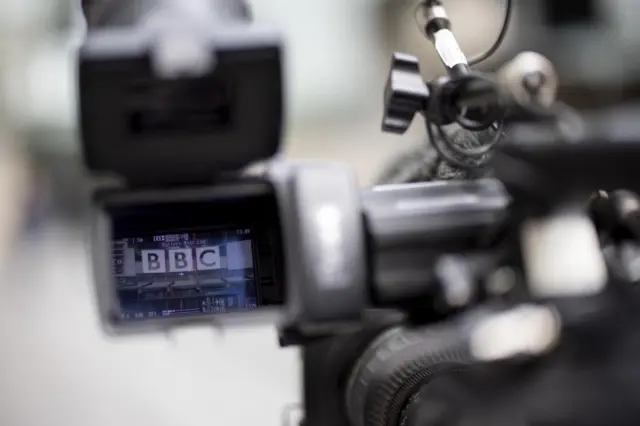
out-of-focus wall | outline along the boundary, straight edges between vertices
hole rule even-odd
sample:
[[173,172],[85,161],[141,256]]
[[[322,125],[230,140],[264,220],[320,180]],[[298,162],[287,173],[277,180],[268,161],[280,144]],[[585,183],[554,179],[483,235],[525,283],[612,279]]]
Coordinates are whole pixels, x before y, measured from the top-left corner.
[[[285,153],[292,158],[310,158],[348,161],[356,168],[362,184],[371,182],[381,165],[397,152],[424,138],[422,123],[416,122],[405,136],[385,135],[379,129],[383,109],[382,97],[391,51],[396,50],[408,51],[421,57],[426,77],[443,72],[430,44],[419,32],[413,18],[415,1],[385,0],[356,0],[347,2],[339,0],[252,0],[252,4],[256,21],[273,24],[283,31],[286,42],[287,111]],[[78,142],[74,137],[76,116],[73,42],[78,40],[78,27],[65,28],[63,23],[71,23],[68,2],[3,0],[6,39],[21,41],[4,47],[10,51],[0,65],[5,102],[16,125],[47,135],[46,141],[36,136],[34,143],[44,149],[71,154],[77,152]],[[456,0],[447,5],[461,43],[468,51],[482,50],[491,43],[501,19],[501,2],[493,0]]]
[[379,131],[382,111],[382,99],[388,61],[383,42],[385,35],[381,31],[379,18],[384,2],[380,0],[325,0],[321,1],[253,0],[256,20],[272,23],[284,31],[287,47],[287,89],[288,93],[286,133],[286,154],[294,158],[345,160],[356,167],[362,182],[367,184],[374,175],[379,164],[401,146],[409,144],[412,138],[401,138],[384,135]]
[[[286,79],[287,109],[285,153],[294,158],[317,158],[343,160],[353,163],[365,183],[370,181],[380,163],[401,147],[409,145],[415,138],[383,135],[379,130],[382,111],[382,95],[389,55],[383,49],[385,35],[379,26],[382,0],[361,0],[346,2],[335,0],[314,1],[256,0],[252,3],[256,21],[273,24],[283,31],[286,42]],[[19,39],[20,43],[5,47],[11,50],[0,63],[3,92],[8,111],[15,125],[37,136],[31,141],[41,149],[73,155],[79,149],[75,136],[76,115],[74,50],[79,34],[78,28],[65,28],[59,24],[66,2],[34,0],[32,8],[18,5],[18,0],[3,0],[7,4],[3,18],[11,24],[4,27],[8,34],[5,39]]]

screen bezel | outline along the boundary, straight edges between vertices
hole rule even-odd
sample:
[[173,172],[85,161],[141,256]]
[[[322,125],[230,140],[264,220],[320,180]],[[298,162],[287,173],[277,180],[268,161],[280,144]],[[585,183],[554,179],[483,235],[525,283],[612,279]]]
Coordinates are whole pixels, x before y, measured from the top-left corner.
[[[278,321],[282,306],[262,307],[248,311],[167,317],[159,317],[127,321],[122,319],[120,313],[120,303],[113,280],[111,264],[114,229],[111,213],[116,209],[141,207],[146,208],[160,204],[234,202],[251,204],[258,200],[263,200],[264,209],[260,211],[262,221],[271,221],[276,231],[273,246],[274,253],[282,253],[282,238],[276,199],[272,186],[264,181],[244,181],[224,183],[205,187],[176,188],[157,190],[105,190],[96,192],[94,196],[91,232],[93,264],[95,279],[97,301],[102,323],[109,332],[123,332],[156,329],[164,330],[188,323],[233,323],[251,321],[257,318],[262,322],[266,319]],[[281,256],[275,255],[273,267],[275,283],[282,295],[282,304],[286,298],[284,280],[284,268]],[[213,223],[211,227],[215,228],[217,224]]]

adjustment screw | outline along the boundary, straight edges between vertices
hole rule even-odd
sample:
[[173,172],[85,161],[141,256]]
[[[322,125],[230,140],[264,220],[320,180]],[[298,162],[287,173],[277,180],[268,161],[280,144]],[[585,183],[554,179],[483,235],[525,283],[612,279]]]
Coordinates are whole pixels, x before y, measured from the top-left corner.
[[522,79],[522,84],[525,89],[531,96],[535,96],[541,90],[544,85],[546,81],[546,77],[542,72],[538,71],[533,71],[535,72],[530,72],[524,75]]
[[386,132],[401,134],[405,133],[409,127],[416,113],[421,112],[429,99],[429,89],[421,76],[418,59],[414,56],[396,52],[393,56],[390,70],[384,94],[384,115],[381,129]]

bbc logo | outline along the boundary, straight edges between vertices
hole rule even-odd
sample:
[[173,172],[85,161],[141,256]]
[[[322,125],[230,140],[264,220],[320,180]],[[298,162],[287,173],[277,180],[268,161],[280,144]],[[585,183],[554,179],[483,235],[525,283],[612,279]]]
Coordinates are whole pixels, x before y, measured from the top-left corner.
[[220,246],[206,246],[193,249],[175,249],[165,250],[161,249],[145,250],[141,250],[142,260],[142,273],[188,272],[196,270],[200,271],[221,269]]

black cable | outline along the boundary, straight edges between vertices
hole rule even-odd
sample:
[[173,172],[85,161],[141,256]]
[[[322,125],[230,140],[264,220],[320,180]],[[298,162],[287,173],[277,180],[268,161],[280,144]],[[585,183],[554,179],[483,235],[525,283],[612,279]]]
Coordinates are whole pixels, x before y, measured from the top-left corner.
[[[430,142],[440,157],[452,166],[467,171],[484,167],[491,158],[490,152],[501,139],[504,125],[502,119],[504,110],[497,105],[490,108],[486,115],[486,119],[481,122],[472,121],[465,117],[466,111],[455,111],[455,117],[450,117],[464,129],[470,131],[482,131],[494,126],[495,134],[490,141],[479,146],[465,148],[456,143],[445,131],[442,125],[436,124],[425,118],[426,128]],[[487,51],[475,56],[468,60],[469,67],[474,66],[487,59],[499,49],[505,38],[509,28],[513,7],[513,0],[505,0],[505,14],[501,29],[496,39]],[[492,84],[491,80],[478,73],[471,71],[468,75],[462,76],[449,82],[450,87],[449,96],[459,95],[475,83],[479,81]],[[451,99],[437,99],[431,104],[438,108],[446,108]],[[418,8],[424,6],[425,2],[421,2],[417,6],[414,16],[424,34],[424,25],[420,25],[417,19]],[[433,92],[431,96],[438,96]],[[442,96],[442,91],[437,94]],[[493,89],[498,91],[497,86]]]
[[505,0],[505,13],[501,29],[496,39],[492,45],[488,50],[481,54],[475,56],[469,59],[468,62],[469,66],[474,66],[484,61],[490,57],[499,49],[503,42],[509,29],[511,18],[513,6],[513,0]]
[[[503,42],[510,26],[513,7],[513,0],[505,0],[505,14],[499,34],[493,44],[484,52],[475,56],[468,60],[468,65],[471,67],[476,65],[484,61],[490,57],[499,49]],[[423,24],[421,24],[418,18],[418,14],[421,8],[426,4],[424,1],[420,1],[416,6],[414,10],[414,19],[420,30],[423,35],[427,36]]]

